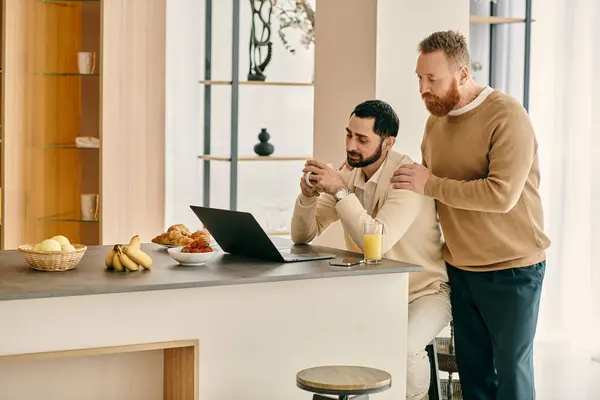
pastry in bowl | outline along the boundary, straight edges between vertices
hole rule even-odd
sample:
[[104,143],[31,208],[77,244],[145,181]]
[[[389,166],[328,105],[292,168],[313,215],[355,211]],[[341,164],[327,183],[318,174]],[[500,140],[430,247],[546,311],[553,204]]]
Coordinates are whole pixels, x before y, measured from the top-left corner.
[[210,234],[207,230],[192,232],[183,224],[177,224],[169,227],[167,231],[155,237],[151,242],[168,247],[190,246],[195,240],[201,240],[208,246],[210,243]]

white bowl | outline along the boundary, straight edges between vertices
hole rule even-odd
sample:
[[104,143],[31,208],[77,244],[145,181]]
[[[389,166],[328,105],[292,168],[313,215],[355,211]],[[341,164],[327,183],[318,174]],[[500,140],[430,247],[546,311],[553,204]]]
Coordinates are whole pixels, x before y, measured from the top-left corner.
[[167,249],[168,254],[182,265],[200,265],[204,264],[214,256],[218,252],[214,247],[212,252],[200,253],[187,253],[181,252],[182,247],[173,247]]

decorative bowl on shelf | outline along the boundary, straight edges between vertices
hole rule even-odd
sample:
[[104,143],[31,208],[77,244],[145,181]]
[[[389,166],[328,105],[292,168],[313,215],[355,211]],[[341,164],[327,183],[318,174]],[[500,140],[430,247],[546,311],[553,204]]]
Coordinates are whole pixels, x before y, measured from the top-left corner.
[[18,249],[23,255],[28,264],[36,270],[53,272],[56,271],[65,271],[73,269],[81,260],[87,249],[87,246],[80,244],[72,244],[75,249],[76,250],[68,252],[58,251],[50,251],[34,250],[34,244],[26,244],[18,247]]
[[194,253],[182,252],[183,247],[174,247],[167,249],[169,256],[182,265],[187,266],[202,265],[211,259],[214,255],[218,253],[217,249],[213,248],[213,251],[200,253]]

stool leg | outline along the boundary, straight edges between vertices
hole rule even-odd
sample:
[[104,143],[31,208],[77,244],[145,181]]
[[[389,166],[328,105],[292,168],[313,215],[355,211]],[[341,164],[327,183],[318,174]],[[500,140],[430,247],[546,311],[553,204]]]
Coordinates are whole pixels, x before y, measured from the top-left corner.
[[430,371],[431,373],[429,391],[429,400],[441,400],[441,391],[439,375],[438,362],[436,344],[435,345],[435,338],[434,341],[425,347],[427,351],[430,363]]

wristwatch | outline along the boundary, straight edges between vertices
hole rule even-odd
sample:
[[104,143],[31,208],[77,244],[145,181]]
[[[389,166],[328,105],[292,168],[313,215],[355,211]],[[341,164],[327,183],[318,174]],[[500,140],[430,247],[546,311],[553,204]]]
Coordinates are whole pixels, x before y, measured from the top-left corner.
[[342,188],[337,191],[334,196],[337,202],[341,201],[344,198],[351,194],[351,192],[350,190],[346,188]]

